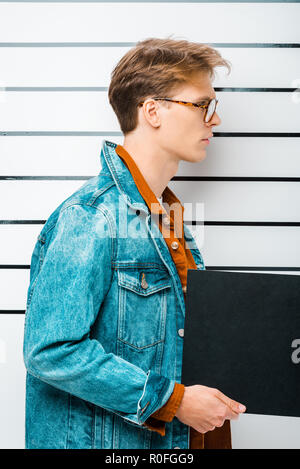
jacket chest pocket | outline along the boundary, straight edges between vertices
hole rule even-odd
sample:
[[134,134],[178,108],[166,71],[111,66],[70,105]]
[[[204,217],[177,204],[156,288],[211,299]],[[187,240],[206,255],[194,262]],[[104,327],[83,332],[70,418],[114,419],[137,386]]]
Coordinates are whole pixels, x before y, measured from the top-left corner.
[[142,349],[153,346],[164,340],[167,306],[167,293],[171,286],[171,279],[166,271],[158,269],[145,270],[127,269],[118,270],[119,307],[118,334],[118,339],[124,343],[138,349]]

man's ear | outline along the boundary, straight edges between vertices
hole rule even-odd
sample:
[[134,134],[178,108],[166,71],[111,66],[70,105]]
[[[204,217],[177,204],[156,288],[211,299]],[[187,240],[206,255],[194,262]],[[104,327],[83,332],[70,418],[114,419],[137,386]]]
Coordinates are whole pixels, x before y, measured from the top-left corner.
[[151,99],[153,100],[146,100],[143,105],[143,109],[142,110],[144,117],[151,126],[155,127],[159,127],[161,124],[161,116],[159,104],[155,100]]

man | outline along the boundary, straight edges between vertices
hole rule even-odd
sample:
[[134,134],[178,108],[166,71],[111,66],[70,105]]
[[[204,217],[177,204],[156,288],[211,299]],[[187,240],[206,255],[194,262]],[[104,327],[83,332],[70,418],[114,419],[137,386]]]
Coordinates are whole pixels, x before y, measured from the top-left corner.
[[229,422],[246,409],[217,390],[199,385],[185,387],[181,380],[187,268],[205,268],[201,254],[183,219],[183,206],[167,184],[176,173],[180,161],[199,162],[205,158],[207,146],[213,127],[221,123],[216,110],[216,96],[211,84],[214,66],[228,65],[217,51],[208,46],[190,42],[153,38],[140,42],[123,57],[114,69],[109,90],[109,99],[125,136],[123,146],[104,139],[101,152],[101,173],[89,180],[51,214],[39,235],[32,256],[26,309],[24,343],[24,360],[27,370],[26,395],[26,448],[227,448],[231,447]]

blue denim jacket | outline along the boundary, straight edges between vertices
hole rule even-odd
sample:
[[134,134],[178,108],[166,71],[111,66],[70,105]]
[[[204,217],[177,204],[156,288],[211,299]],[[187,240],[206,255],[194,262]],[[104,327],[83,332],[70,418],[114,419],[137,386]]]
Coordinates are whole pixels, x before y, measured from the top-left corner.
[[[189,428],[175,417],[172,422],[166,423],[166,435],[162,436],[143,425],[149,416],[164,405],[171,395],[176,382],[181,382],[183,339],[177,331],[184,327],[185,303],[180,279],[166,243],[156,223],[150,223],[150,212],[136,185],[130,172],[115,151],[116,143],[104,140],[100,156],[102,167],[99,175],[90,179],[55,209],[46,222],[37,239],[32,255],[26,307],[23,351],[26,370],[26,448],[131,448],[158,449],[179,447],[189,449]],[[184,236],[199,269],[205,269],[202,257],[188,228],[184,224]],[[140,225],[141,237],[127,235],[123,225],[136,225],[137,220]],[[147,287],[141,281],[142,276],[146,279]]]

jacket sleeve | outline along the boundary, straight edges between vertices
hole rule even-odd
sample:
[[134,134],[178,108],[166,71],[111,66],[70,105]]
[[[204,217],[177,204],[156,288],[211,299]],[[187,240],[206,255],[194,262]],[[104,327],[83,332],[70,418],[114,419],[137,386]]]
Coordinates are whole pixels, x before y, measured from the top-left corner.
[[171,422],[173,419],[181,403],[184,393],[185,388],[183,384],[176,382],[173,392],[166,404],[152,414],[146,421],[143,425],[152,430],[158,432],[161,436],[165,436],[165,422]]
[[100,342],[90,336],[90,329],[95,321],[110,286],[112,275],[111,263],[114,247],[114,242],[111,215],[102,207],[94,207],[77,203],[69,206],[61,211],[50,237],[50,230],[46,233],[45,254],[40,253],[39,262],[40,267],[30,284],[30,300],[27,304],[25,319],[23,350],[24,362],[28,372],[46,383],[115,413],[135,425],[141,426],[150,415],[167,402],[173,391],[175,382],[150,370],[146,372],[137,366],[112,353],[106,353]]

